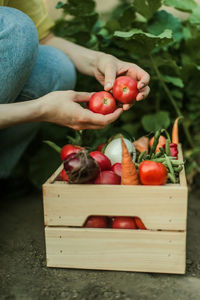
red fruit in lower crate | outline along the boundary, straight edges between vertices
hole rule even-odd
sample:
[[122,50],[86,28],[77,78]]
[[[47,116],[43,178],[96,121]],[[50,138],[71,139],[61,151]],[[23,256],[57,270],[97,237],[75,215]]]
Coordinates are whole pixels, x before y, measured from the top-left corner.
[[134,220],[138,229],[146,230],[146,228],[144,224],[140,218],[139,217],[135,217]]
[[135,229],[137,228],[133,217],[114,217],[113,224],[112,223],[112,228],[119,229]]
[[106,228],[107,226],[107,218],[103,216],[89,216],[84,225],[84,227],[91,228]]

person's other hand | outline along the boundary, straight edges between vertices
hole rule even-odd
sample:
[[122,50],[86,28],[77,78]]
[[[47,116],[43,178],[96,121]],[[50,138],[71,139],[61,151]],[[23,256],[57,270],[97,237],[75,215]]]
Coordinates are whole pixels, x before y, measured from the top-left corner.
[[[111,55],[103,53],[98,53],[94,68],[94,75],[99,82],[103,85],[105,90],[108,91],[112,90],[113,85],[115,80],[117,76],[124,75],[129,76],[138,81],[137,87],[139,91],[136,100],[139,101],[145,99],[148,95],[150,91],[149,85],[150,75],[141,68],[135,64],[123,61],[122,61]],[[132,105],[128,104],[123,104],[123,110],[128,110]]]
[[101,129],[110,123],[114,122],[120,115],[123,111],[122,107],[117,109],[112,113],[107,115],[103,115],[95,113],[89,110],[82,107],[79,103],[84,103],[88,102],[91,96],[91,93],[70,91],[56,91],[48,94],[38,99],[41,102],[43,111],[41,121],[55,123],[62,126],[66,126],[72,128],[76,130],[91,129]]

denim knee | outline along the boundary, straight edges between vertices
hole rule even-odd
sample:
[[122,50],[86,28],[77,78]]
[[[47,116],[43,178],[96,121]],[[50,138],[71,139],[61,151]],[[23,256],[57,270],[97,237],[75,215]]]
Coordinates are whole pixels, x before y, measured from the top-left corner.
[[38,36],[36,28],[33,22],[27,15],[20,11],[16,9],[8,7],[0,7],[0,57],[1,57],[0,64],[0,79],[3,89],[1,89],[0,95],[1,103],[5,103],[9,102],[14,101],[19,94],[31,72],[36,60],[38,49]]
[[37,59],[31,74],[22,91],[17,100],[18,101],[23,101],[31,99],[35,99],[39,97],[43,96],[50,92],[58,90],[69,90],[74,89],[76,82],[76,71],[74,66],[70,59],[61,51],[56,48],[49,46],[44,45],[42,46],[40,45],[38,49],[38,54]]

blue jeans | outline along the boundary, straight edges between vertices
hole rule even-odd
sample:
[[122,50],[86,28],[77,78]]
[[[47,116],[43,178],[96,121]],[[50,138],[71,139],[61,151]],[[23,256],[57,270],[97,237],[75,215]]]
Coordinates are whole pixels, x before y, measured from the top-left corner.
[[[30,18],[20,11],[13,8],[5,7],[0,7],[0,105],[2,104],[36,99],[52,91],[59,90],[68,90],[74,88],[76,81],[76,74],[74,66],[67,56],[64,53],[53,47],[38,44],[38,35],[34,24]],[[9,176],[25,150],[36,134],[40,126],[40,123],[28,123],[14,126],[0,130],[0,178],[7,178]]]

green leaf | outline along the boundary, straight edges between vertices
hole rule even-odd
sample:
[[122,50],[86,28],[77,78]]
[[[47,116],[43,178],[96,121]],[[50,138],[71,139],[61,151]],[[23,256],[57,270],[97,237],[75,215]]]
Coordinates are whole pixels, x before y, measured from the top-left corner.
[[171,76],[165,75],[163,75],[164,81],[172,84],[175,86],[182,88],[184,87],[183,80],[182,82],[181,78]]
[[183,31],[181,21],[177,18],[175,17],[171,14],[163,10],[162,11],[156,12],[154,16],[150,21],[147,28],[150,33],[157,35],[161,34],[164,30],[168,29],[172,30],[173,36],[174,41],[178,42],[179,41],[183,38]]
[[189,22],[194,25],[198,25],[196,26],[200,25],[200,6],[198,6],[192,13],[189,19]]
[[127,32],[120,31],[116,31],[113,36],[117,39],[120,46],[130,51],[131,52],[135,52],[141,55],[149,54],[154,48],[161,47],[167,44],[172,41],[172,31],[167,29],[162,33],[159,35],[154,35],[150,33],[145,32],[139,29],[133,29]]
[[196,9],[198,5],[196,3],[194,0],[164,0],[164,5],[168,6],[172,6],[178,10],[185,12],[191,12],[195,9]]
[[135,0],[134,3],[136,10],[139,13],[147,19],[150,19],[156,11],[160,8],[162,4],[162,0]]
[[92,13],[94,12],[95,6],[95,1],[93,0],[86,0],[82,1],[72,0],[68,0],[68,2],[67,3],[63,5],[63,10],[64,8],[65,13],[68,13],[75,16],[88,16]]
[[159,111],[158,113],[152,114],[147,115],[143,116],[142,120],[142,124],[144,128],[147,132],[151,132],[151,131],[155,132],[157,130],[162,129],[166,129],[169,127],[170,123],[170,121],[169,112],[165,111]]

